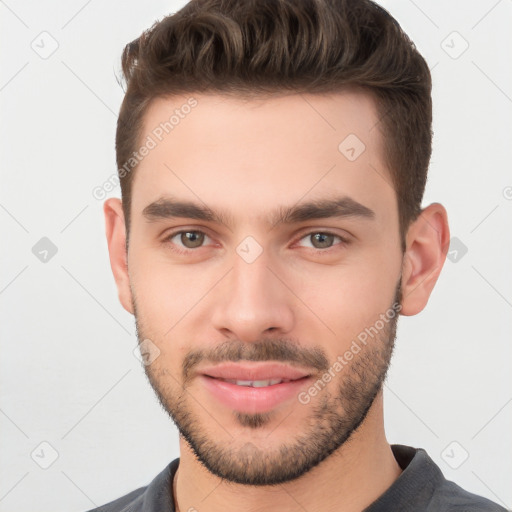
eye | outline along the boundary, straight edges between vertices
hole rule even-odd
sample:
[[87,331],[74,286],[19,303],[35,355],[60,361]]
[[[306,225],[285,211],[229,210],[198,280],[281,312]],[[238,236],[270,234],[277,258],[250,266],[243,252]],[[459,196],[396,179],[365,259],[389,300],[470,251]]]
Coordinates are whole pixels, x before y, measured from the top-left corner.
[[[172,249],[178,253],[182,254],[186,254],[205,245],[205,242],[212,242],[209,236],[204,232],[197,230],[180,230],[170,234],[162,241],[166,244],[171,245]],[[311,232],[300,238],[298,244],[318,251],[319,252],[326,252],[337,245],[346,245],[350,241],[339,235],[325,231]],[[302,241],[307,241],[304,245],[301,244]]]
[[182,253],[188,252],[185,250],[181,250],[180,247],[184,248],[188,250],[192,250],[198,248],[202,246],[206,239],[210,239],[205,233],[200,231],[194,230],[184,230],[172,233],[164,239],[164,242],[176,246],[175,251]]
[[320,250],[325,249],[329,249],[335,245],[341,245],[339,244],[333,244],[337,238],[342,243],[349,243],[346,239],[340,236],[329,232],[318,231],[316,232],[312,232],[301,238],[300,240],[310,240],[311,245],[305,247],[310,247],[314,249]]

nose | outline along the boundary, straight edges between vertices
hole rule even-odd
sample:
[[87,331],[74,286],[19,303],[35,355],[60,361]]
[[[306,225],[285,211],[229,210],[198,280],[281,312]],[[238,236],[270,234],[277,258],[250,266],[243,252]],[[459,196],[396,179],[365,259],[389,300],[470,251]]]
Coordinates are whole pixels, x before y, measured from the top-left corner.
[[286,276],[280,274],[279,268],[271,264],[264,252],[257,260],[249,264],[236,254],[233,263],[233,268],[222,281],[217,293],[212,320],[214,328],[227,337],[235,337],[241,341],[250,342],[258,341],[264,336],[271,332],[277,335],[288,333],[292,330],[295,322],[293,304],[294,295],[286,285]]

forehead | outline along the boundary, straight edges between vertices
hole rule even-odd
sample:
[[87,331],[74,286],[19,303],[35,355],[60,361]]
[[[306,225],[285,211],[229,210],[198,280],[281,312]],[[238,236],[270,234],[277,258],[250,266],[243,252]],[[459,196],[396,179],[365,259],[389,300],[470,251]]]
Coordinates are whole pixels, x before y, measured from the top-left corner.
[[352,133],[360,138],[362,142],[369,144],[377,142],[380,137],[377,107],[374,97],[368,93],[357,90],[348,90],[342,92],[326,94],[289,94],[257,95],[250,97],[214,94],[194,94],[154,98],[150,103],[145,113],[142,131],[144,135],[152,134],[160,142],[169,135],[179,136],[180,131],[185,135],[192,124],[197,140],[208,141],[225,140],[227,136],[241,130],[250,131],[254,137],[245,141],[247,149],[251,142],[258,143],[258,136],[277,131],[287,138],[281,138],[278,142],[283,147],[287,139],[292,145],[298,138],[314,141],[318,138],[335,142],[348,133]]
[[382,157],[382,139],[375,100],[368,94],[352,91],[333,94],[292,94],[270,97],[245,98],[213,94],[193,94],[154,99],[146,111],[140,142],[152,147],[138,165],[132,187],[132,207],[140,214],[146,205],[168,194],[201,201],[213,208],[216,203],[222,206],[238,206],[244,215],[262,208],[268,202],[275,205],[296,202],[307,195],[310,200],[331,195],[357,195],[357,200],[363,203],[380,187],[384,201],[393,198],[390,176]]

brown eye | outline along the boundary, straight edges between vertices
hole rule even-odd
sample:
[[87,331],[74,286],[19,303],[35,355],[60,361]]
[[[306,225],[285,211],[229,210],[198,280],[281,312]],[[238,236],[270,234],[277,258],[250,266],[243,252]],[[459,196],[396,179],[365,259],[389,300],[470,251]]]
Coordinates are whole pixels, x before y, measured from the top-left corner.
[[180,233],[180,240],[184,247],[191,249],[199,247],[204,243],[205,234],[201,232],[197,231],[184,231]]
[[192,254],[189,251],[203,247],[206,241],[211,241],[210,237],[201,231],[195,230],[182,230],[180,231],[176,231],[167,236],[163,241],[163,243],[174,251],[180,254]]
[[328,248],[332,246],[335,236],[331,234],[325,233],[317,233],[310,235],[312,243],[314,247],[319,249]]
[[321,251],[326,250],[325,252],[330,249],[337,245],[342,246],[347,244],[349,242],[344,238],[331,232],[316,231],[318,232],[311,232],[305,236],[301,238],[302,246]]

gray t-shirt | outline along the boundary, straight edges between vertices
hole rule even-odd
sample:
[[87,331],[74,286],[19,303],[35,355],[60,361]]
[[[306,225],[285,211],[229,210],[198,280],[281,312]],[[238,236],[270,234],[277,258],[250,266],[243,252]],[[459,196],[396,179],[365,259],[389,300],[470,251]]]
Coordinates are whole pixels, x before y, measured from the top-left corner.
[[[440,469],[424,450],[402,445],[391,445],[394,456],[403,471],[397,480],[376,500],[362,512],[435,512],[507,512],[506,509],[487,499],[466,491],[453,482],[445,479]],[[179,464],[179,458],[174,460],[145,487],[141,487],[118,499],[88,512],[175,512],[172,486],[173,478]]]

